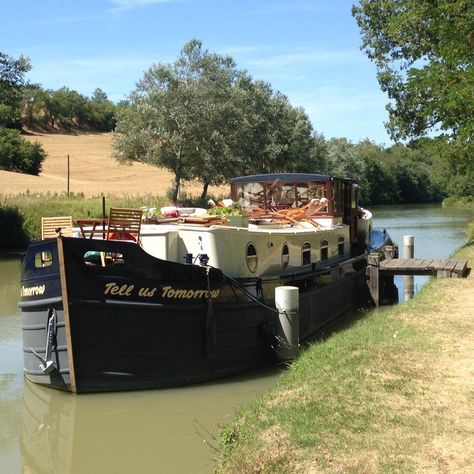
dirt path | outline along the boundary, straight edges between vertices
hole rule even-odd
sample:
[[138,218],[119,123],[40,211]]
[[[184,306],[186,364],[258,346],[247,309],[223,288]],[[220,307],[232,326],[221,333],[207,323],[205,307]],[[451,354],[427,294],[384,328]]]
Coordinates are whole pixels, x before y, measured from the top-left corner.
[[[469,277],[461,280],[441,279],[437,282],[437,290],[441,296],[436,302],[432,311],[424,312],[422,319],[417,319],[417,325],[429,331],[436,328],[438,334],[437,339],[440,351],[433,360],[434,366],[427,369],[432,372],[429,395],[425,400],[425,409],[435,411],[442,422],[443,429],[434,434],[430,444],[423,450],[418,462],[420,472],[461,473],[474,473],[474,275],[472,271]],[[462,250],[462,257],[467,258],[471,267],[474,263],[474,245]]]
[[[121,165],[111,157],[111,133],[101,134],[80,134],[76,135],[52,134],[37,134],[25,135],[26,139],[32,142],[39,141],[43,146],[48,155],[43,164],[43,169],[39,176],[34,176],[0,170],[0,194],[20,194],[28,191],[34,193],[60,193],[67,191],[67,155],[70,155],[70,191],[74,193],[83,193],[87,196],[96,196],[102,193],[135,195],[152,193],[162,195],[172,186],[173,175],[166,170],[138,163],[131,165]],[[199,183],[185,185],[183,189],[187,194],[198,195],[202,189]],[[226,193],[226,187],[219,189],[211,188],[210,193]]]

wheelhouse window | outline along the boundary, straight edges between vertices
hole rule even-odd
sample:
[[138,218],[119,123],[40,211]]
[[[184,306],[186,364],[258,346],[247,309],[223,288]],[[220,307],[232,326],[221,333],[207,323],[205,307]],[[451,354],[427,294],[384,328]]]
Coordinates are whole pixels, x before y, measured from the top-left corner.
[[322,175],[314,175],[308,174],[307,180],[298,176],[298,179],[292,179],[292,174],[281,174],[275,173],[274,178],[270,175],[272,179],[266,179],[264,175],[260,176],[255,176],[255,181],[243,181],[242,178],[237,178],[231,185],[232,198],[241,208],[282,209],[304,206],[314,199],[319,200],[323,198],[328,199],[327,204],[315,211],[321,215],[334,212],[331,205],[332,197],[332,189],[328,186],[334,184]]
[[327,240],[323,240],[322,239],[320,248],[321,254],[321,261],[326,260],[327,260],[329,256],[328,249],[328,242]]
[[263,208],[265,204],[264,188],[262,184],[257,182],[253,182],[240,185],[237,188],[237,203],[239,206],[244,208],[249,207],[259,207]]
[[343,238],[342,236],[338,238],[338,255],[340,256],[344,256],[345,252],[344,240],[344,236]]
[[[327,198],[327,193],[326,186],[323,182],[323,184],[315,183],[310,183],[310,188],[309,186],[307,194],[308,198],[308,202],[312,199],[316,199],[320,200],[322,198]],[[320,213],[327,213],[328,211],[328,206],[327,204],[318,211]]]
[[309,242],[305,242],[302,246],[302,266],[306,266],[311,264],[311,245]]
[[287,243],[284,243],[282,249],[282,255],[281,259],[282,263],[282,267],[285,268],[288,266],[289,262],[289,249]]
[[248,269],[253,273],[256,271],[257,266],[258,262],[258,258],[256,248],[254,244],[250,242],[250,243],[247,244],[246,253],[246,260]]
[[41,252],[35,254],[35,260],[34,260],[36,269],[37,268],[42,268],[46,267],[51,266],[53,262],[51,250],[46,250]]
[[271,184],[268,188],[268,199],[270,206],[275,207],[291,207],[295,205],[295,186],[291,184],[283,184],[279,182]]

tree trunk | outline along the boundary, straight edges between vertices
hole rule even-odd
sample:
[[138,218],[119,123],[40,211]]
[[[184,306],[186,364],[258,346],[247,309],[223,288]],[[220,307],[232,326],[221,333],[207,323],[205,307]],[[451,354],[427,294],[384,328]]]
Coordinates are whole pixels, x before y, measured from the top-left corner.
[[181,149],[178,149],[177,155],[176,155],[175,178],[174,183],[172,189],[171,196],[173,204],[176,204],[177,202],[180,189],[180,183],[182,175],[181,172],[182,165],[181,160]]
[[203,188],[201,196],[201,200],[204,201],[207,197],[207,195],[209,184],[206,180],[203,185]]
[[179,173],[175,174],[175,178],[172,189],[171,196],[171,197],[173,204],[176,204],[177,203],[180,187],[180,183],[181,177]]

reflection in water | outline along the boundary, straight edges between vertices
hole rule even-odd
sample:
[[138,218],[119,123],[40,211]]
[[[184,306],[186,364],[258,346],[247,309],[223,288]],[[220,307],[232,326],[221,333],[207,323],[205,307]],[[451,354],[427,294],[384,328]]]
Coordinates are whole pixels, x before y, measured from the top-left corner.
[[407,301],[411,299],[414,295],[414,276],[412,275],[405,275],[404,277],[403,275],[404,296],[404,301]]
[[23,389],[22,373],[23,367],[20,318],[17,303],[19,296],[19,258],[0,258],[0,472],[15,473],[20,472],[20,464],[19,441],[21,430],[20,422],[21,418],[21,396]]
[[213,464],[212,437],[218,434],[218,423],[223,424],[232,419],[236,407],[252,400],[260,393],[272,386],[277,372],[253,373],[253,379],[243,378],[226,382],[176,389],[76,396],[25,382],[23,402],[23,426],[21,440],[23,472],[46,473],[109,473],[126,472],[207,473],[213,471]]

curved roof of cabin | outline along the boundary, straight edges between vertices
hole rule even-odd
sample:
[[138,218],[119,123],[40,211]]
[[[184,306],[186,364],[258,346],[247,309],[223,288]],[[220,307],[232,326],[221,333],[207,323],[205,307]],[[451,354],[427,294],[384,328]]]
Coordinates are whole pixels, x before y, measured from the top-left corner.
[[[268,181],[272,182],[276,180],[294,182],[300,181],[303,182],[314,181],[325,182],[334,178],[328,175],[305,173],[270,173],[268,174],[263,174],[246,176],[236,177],[230,179],[230,183],[234,184],[235,183],[264,182]],[[345,178],[335,178],[338,179],[343,179],[349,181],[353,181]]]

